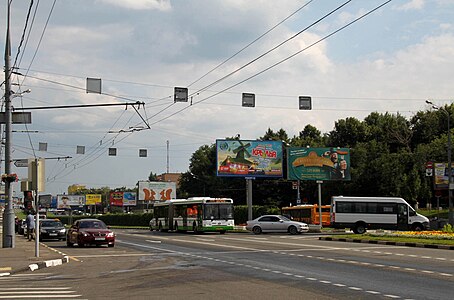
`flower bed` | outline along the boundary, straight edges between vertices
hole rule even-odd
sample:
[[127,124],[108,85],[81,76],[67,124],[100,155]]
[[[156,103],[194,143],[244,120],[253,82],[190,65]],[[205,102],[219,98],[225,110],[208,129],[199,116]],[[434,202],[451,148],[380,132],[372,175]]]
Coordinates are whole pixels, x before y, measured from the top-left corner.
[[385,236],[393,237],[397,237],[420,238],[428,239],[441,240],[454,240],[454,233],[452,233],[441,231],[395,231],[397,232],[393,232],[369,233],[370,236],[374,236],[387,237]]

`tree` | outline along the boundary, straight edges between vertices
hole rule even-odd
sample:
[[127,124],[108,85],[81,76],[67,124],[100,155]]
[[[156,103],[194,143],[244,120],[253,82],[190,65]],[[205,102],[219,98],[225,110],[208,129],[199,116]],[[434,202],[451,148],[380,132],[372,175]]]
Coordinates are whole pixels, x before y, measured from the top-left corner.
[[158,179],[158,177],[156,173],[154,173],[151,171],[148,177],[148,181],[157,181]]
[[337,147],[354,147],[357,143],[366,141],[368,136],[368,131],[366,125],[355,118],[349,116],[349,118],[338,120],[340,121],[335,122],[335,126],[334,130],[329,133],[328,146]]

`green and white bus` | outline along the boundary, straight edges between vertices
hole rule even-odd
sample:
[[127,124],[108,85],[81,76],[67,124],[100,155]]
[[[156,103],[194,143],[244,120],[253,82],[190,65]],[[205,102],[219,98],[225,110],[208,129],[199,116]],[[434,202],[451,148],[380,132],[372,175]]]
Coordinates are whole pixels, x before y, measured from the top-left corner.
[[192,197],[194,198],[169,200],[162,202],[158,202],[153,205],[154,212],[154,216],[150,223],[150,230],[169,231],[192,231],[196,233],[201,232],[219,232],[223,234],[228,230],[233,230],[234,226],[233,207],[233,200],[228,198]]

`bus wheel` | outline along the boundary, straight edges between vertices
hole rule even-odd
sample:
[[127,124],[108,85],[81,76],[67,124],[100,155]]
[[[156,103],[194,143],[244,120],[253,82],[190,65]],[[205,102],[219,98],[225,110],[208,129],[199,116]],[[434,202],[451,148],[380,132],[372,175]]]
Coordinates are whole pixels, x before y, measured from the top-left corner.
[[221,229],[220,234],[225,234],[226,232],[226,230],[222,230]]
[[178,225],[175,221],[174,230],[176,232],[178,232]]
[[262,233],[262,231],[260,227],[259,226],[255,226],[257,227],[254,227],[252,231],[253,231],[253,233],[257,235]]
[[366,226],[364,224],[360,223],[359,224],[355,224],[357,225],[353,228],[353,232],[356,234],[364,234],[366,231]]
[[297,228],[294,226],[290,226],[288,230],[289,233],[293,235],[296,235],[298,232]]

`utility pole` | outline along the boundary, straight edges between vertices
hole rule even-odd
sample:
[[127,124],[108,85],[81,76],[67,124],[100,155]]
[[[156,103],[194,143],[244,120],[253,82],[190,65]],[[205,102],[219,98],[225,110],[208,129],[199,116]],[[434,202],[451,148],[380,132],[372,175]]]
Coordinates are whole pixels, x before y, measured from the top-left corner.
[[[12,122],[11,99],[11,94],[10,77],[11,73],[10,64],[11,49],[10,38],[10,1],[6,0],[7,4],[7,27],[5,49],[5,80],[4,85],[5,83],[5,174],[11,174],[11,150]],[[2,238],[3,248],[15,248],[15,214],[13,208],[11,182],[6,179],[5,186],[6,204],[3,217],[4,222],[3,227],[3,236]]]

